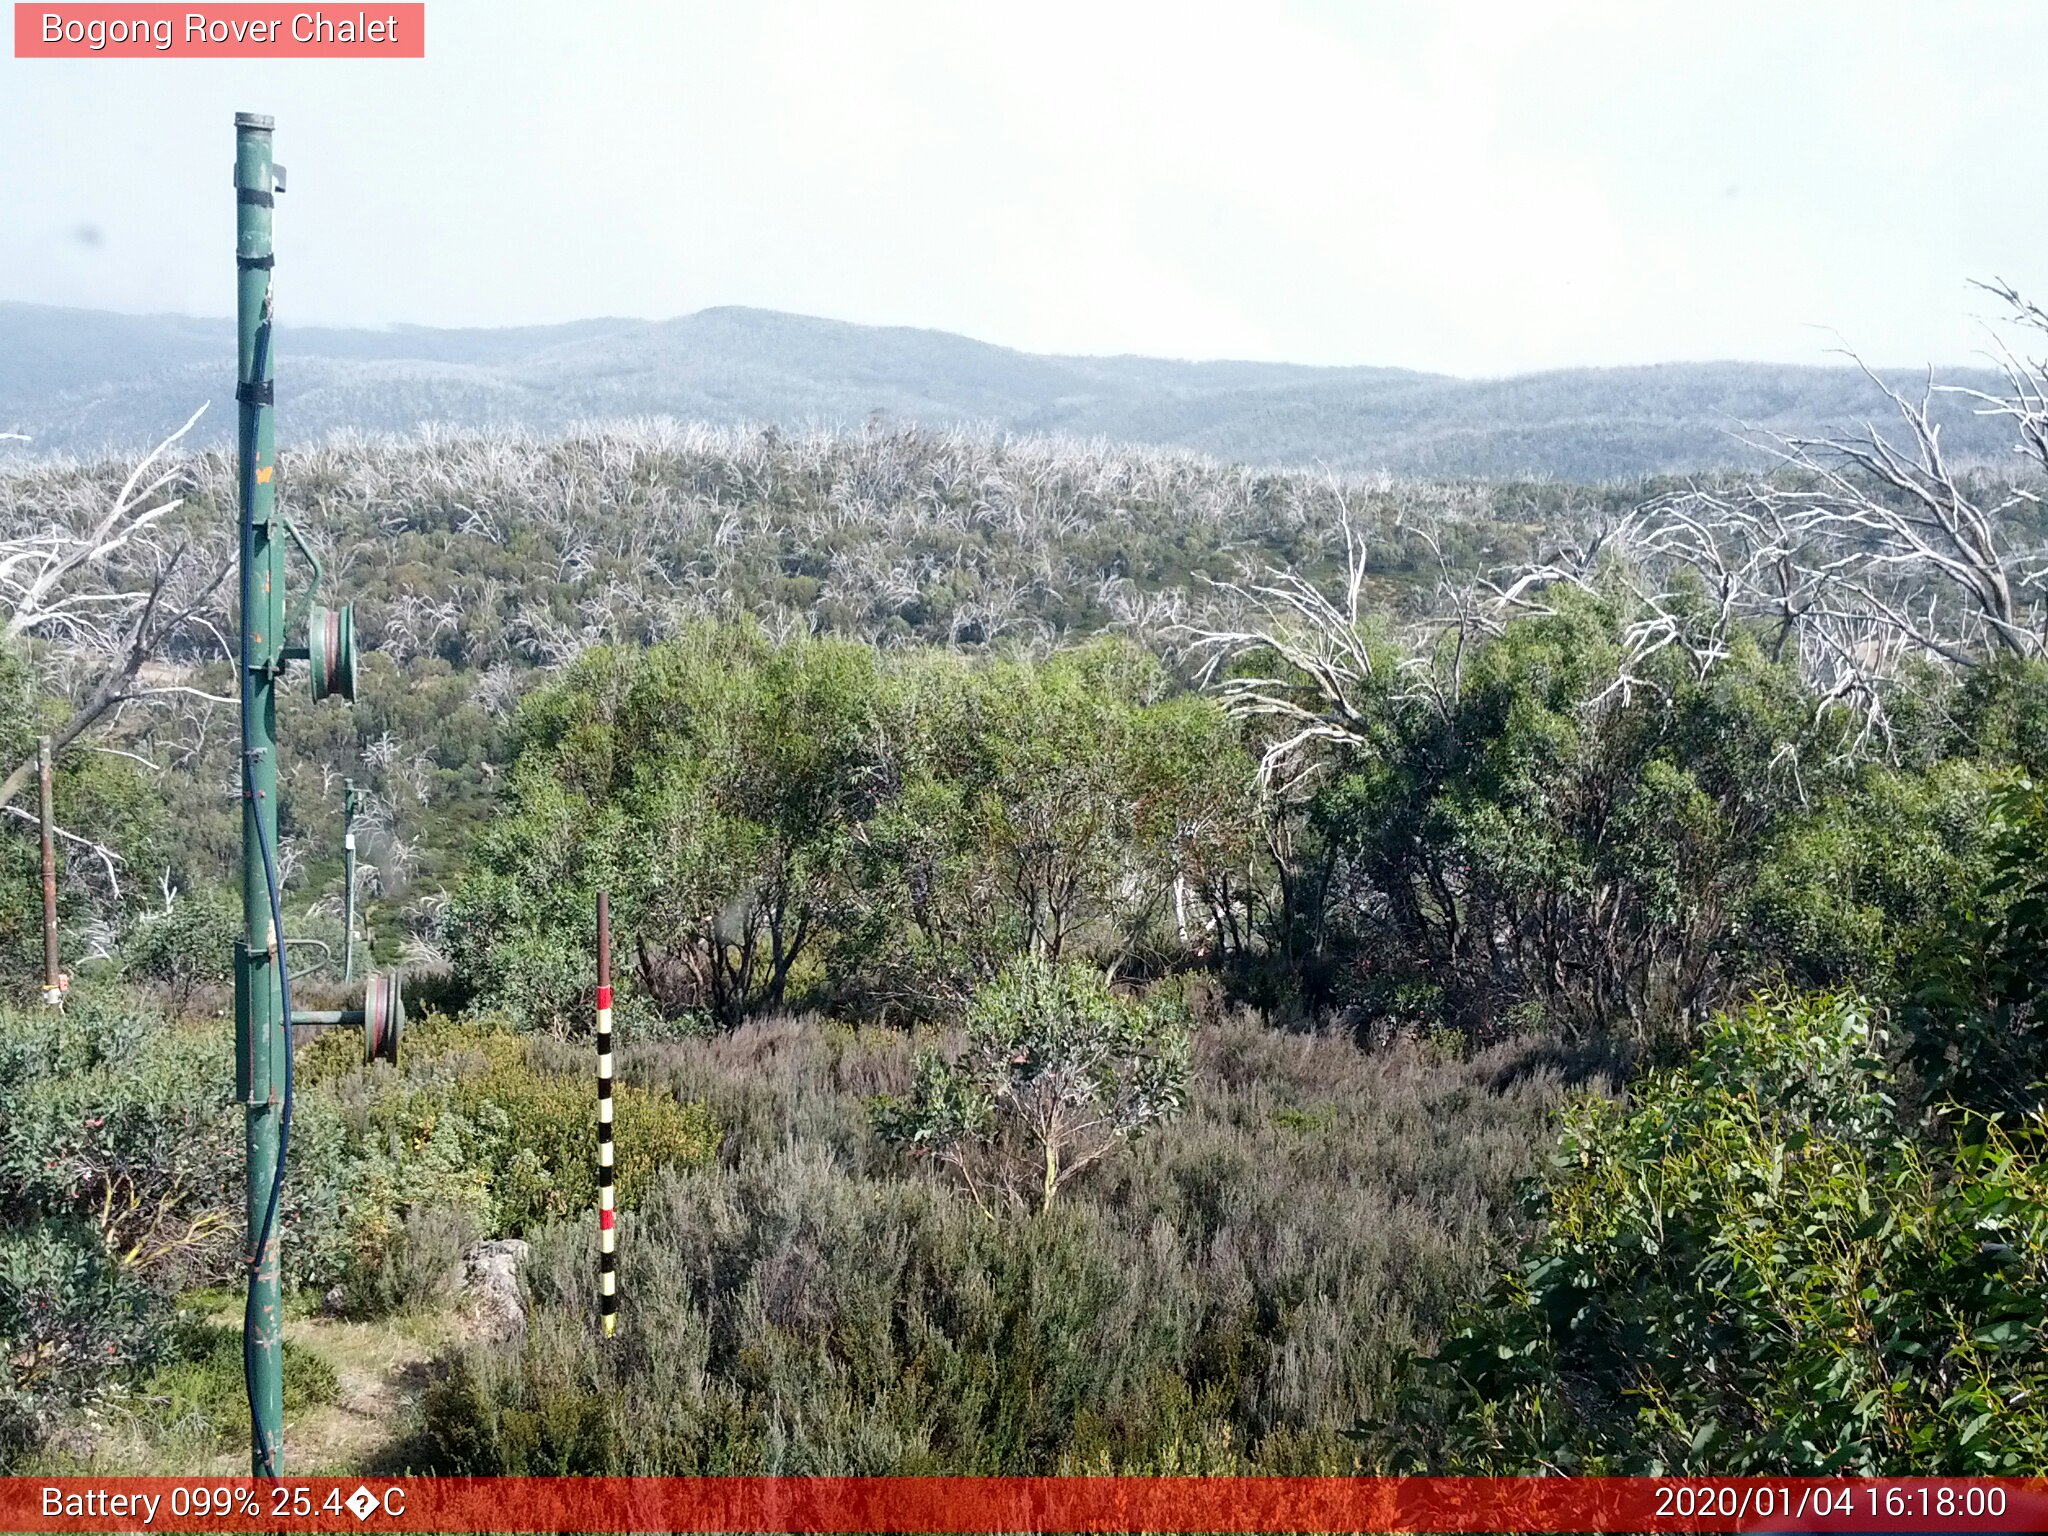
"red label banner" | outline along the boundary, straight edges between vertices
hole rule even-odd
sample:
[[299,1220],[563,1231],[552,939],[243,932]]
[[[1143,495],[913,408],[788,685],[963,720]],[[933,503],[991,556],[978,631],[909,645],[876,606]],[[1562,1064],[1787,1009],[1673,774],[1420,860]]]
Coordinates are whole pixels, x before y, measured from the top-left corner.
[[189,5],[18,3],[14,4],[14,51],[16,58],[423,58],[425,54],[425,3],[379,3],[358,7],[242,3]]
[[1220,1478],[787,1478],[228,1479],[120,1478],[0,1478],[0,1531],[617,1532],[965,1533],[996,1532],[2036,1532],[2048,1530],[2048,1479]]

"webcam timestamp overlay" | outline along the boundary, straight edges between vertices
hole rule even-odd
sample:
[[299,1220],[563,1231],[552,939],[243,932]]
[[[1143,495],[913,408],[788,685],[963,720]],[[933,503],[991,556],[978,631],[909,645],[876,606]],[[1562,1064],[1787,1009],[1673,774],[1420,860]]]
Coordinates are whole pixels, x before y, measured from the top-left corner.
[[1041,1532],[1906,1532],[2037,1531],[2048,1529],[2048,1479],[1103,1477],[931,1478],[908,1477],[256,1479],[112,1478],[0,1479],[0,1531],[357,1531],[938,1533]]

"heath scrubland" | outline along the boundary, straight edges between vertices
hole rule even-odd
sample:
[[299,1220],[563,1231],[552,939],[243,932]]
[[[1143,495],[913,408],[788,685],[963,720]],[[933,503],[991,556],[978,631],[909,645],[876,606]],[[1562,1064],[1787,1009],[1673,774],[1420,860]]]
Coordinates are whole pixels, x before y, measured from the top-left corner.
[[[486,1238],[527,1241],[521,1327],[447,1332],[380,1457],[450,1471],[2034,1471],[2047,1455],[2048,1190],[2041,1165],[2048,922],[2048,634],[2043,627],[2044,376],[2015,360],[2005,390],[1969,396],[2019,447],[2009,465],[1954,465],[1926,405],[1902,395],[1889,436],[1779,444],[1774,471],[1588,487],[1257,472],[1163,451],[889,427],[804,435],[667,425],[336,442],[284,457],[284,500],[357,610],[366,648],[357,707],[287,705],[282,848],[289,925],[338,948],[339,778],[365,786],[365,941],[408,969],[421,1021],[398,1065],[359,1066],[340,1033],[303,1043],[285,1245],[300,1307],[394,1327],[453,1307],[461,1258]],[[9,1457],[71,1466],[137,1440],[169,1462],[236,1434],[217,1307],[239,1264],[225,997],[238,817],[225,602],[229,466],[171,449],[148,468],[43,461],[0,476],[0,739],[8,780],[0,944],[17,997],[0,1016],[0,1431]],[[623,1331],[595,1334],[589,1062],[596,892],[617,933]],[[61,932],[77,978],[60,1016],[34,1001],[41,931],[24,763],[39,732],[58,738]],[[305,995],[336,990],[307,945]],[[301,1364],[301,1402],[332,1390]]]

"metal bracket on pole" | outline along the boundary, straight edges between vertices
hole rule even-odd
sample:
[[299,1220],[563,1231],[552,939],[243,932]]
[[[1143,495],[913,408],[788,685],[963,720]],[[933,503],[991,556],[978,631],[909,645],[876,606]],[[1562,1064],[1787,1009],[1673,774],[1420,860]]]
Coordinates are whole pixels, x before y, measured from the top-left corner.
[[236,1055],[235,1101],[248,1106],[267,1106],[277,1102],[279,1087],[274,1068],[277,1004],[276,977],[264,953],[251,954],[246,943],[238,939],[235,948]]
[[366,981],[362,1008],[335,1010],[295,1010],[293,1021],[295,1027],[351,1027],[361,1029],[365,1066],[380,1060],[396,1065],[405,1023],[401,974],[397,972],[372,973]]

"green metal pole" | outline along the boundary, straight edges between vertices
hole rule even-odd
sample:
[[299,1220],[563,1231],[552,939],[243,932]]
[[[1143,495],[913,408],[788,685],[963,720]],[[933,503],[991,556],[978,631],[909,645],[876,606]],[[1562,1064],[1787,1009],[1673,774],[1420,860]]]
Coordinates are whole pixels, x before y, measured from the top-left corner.
[[344,955],[344,981],[352,980],[355,937],[356,845],[353,825],[359,804],[359,794],[351,779],[344,779],[344,852],[345,874],[344,920],[345,924]]
[[[263,849],[277,847],[277,781],[275,684],[284,646],[283,542],[275,525],[275,449],[269,342],[274,176],[271,118],[242,112],[235,117],[238,302],[238,406],[242,541],[244,824],[244,943],[239,947],[237,999],[238,1095],[245,1104],[249,1289],[245,1343],[252,1417],[252,1472],[273,1479],[283,1471],[279,1225],[269,1206],[280,1154],[286,1039],[278,971],[280,936],[274,931]],[[268,1241],[260,1238],[269,1216]]]

